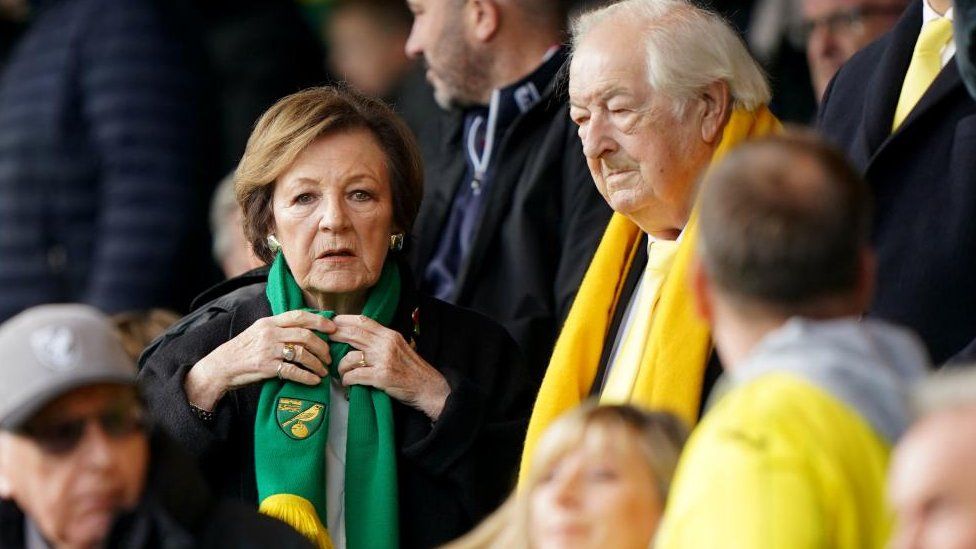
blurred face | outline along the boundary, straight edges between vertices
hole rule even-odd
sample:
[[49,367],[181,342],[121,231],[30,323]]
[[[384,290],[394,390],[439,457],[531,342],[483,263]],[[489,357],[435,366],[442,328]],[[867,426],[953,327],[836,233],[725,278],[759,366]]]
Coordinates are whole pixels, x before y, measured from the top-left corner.
[[475,47],[466,30],[464,14],[467,4],[462,0],[408,0],[408,5],[414,15],[414,22],[405,48],[408,56],[415,58],[422,56],[427,66],[426,78],[434,88],[436,102],[444,109],[459,108],[486,103],[491,87],[487,74],[489,63],[487,56]]
[[85,548],[98,546],[107,535],[117,514],[136,505],[143,490],[149,456],[148,440],[142,428],[142,411],[131,387],[102,385],[75,390],[53,402],[32,419],[25,434],[0,433],[0,495],[14,500],[36,525],[47,540],[56,546]]
[[592,433],[583,444],[558,459],[530,494],[530,536],[533,548],[646,549],[649,545],[660,517],[662,506],[657,495],[654,479],[646,460],[632,443],[609,446],[592,440]]
[[227,278],[232,278],[263,265],[262,261],[255,256],[243,232],[243,216],[239,207],[227,218],[227,236],[229,240],[226,253],[220,261],[222,270]]
[[387,254],[390,234],[394,232],[392,194],[386,156],[368,129],[354,129],[320,137],[298,156],[292,166],[276,181],[272,201],[276,234],[294,278],[307,296],[321,294],[362,294],[377,282]]
[[929,418],[912,428],[899,444],[892,458],[889,482],[889,496],[897,517],[897,526],[891,547],[899,549],[970,549],[976,547],[976,473],[973,468],[976,458],[976,409],[971,408],[965,412],[955,411],[938,414]]
[[675,114],[671,100],[651,89],[647,79],[644,48],[634,46],[642,43],[639,26],[605,21],[587,34],[574,53],[570,68],[570,114],[576,124],[590,171],[597,188],[612,209],[630,218],[645,231],[656,236],[673,237],[683,228],[692,206],[695,181],[700,170],[707,164],[709,153],[699,138],[701,126],[689,116],[680,118]]
[[411,63],[404,54],[406,35],[373,18],[368,10],[348,7],[335,13],[330,17],[328,30],[330,62],[334,71],[353,87],[368,95],[379,98],[388,98]]
[[803,0],[803,16],[807,34],[807,55],[816,96],[819,100],[836,71],[856,52],[889,30],[897,20],[905,4],[897,0]]

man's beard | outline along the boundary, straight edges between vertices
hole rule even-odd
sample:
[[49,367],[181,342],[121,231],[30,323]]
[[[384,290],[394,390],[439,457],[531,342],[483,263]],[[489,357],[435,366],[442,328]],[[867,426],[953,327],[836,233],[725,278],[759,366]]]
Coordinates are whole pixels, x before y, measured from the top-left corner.
[[449,30],[445,32],[438,42],[444,45],[445,49],[440,56],[439,62],[434,73],[437,83],[433,82],[435,102],[444,110],[464,109],[472,106],[484,104],[484,97],[488,95],[491,89],[489,74],[491,58],[487,53],[476,51],[466,43],[459,26],[448,25]]

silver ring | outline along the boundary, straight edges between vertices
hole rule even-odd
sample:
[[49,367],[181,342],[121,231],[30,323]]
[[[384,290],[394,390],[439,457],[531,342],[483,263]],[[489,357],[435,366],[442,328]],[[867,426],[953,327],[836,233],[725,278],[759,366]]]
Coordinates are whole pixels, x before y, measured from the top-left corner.
[[281,371],[284,364],[283,362],[279,362],[279,363],[276,370],[276,375],[279,380],[282,380]]
[[367,367],[369,366],[366,360],[365,354],[364,351],[360,351],[361,355],[361,359],[358,362],[359,366],[362,367]]
[[296,349],[294,344],[290,343],[285,343],[283,347],[281,352],[282,356],[285,361],[290,362],[294,361],[296,356]]

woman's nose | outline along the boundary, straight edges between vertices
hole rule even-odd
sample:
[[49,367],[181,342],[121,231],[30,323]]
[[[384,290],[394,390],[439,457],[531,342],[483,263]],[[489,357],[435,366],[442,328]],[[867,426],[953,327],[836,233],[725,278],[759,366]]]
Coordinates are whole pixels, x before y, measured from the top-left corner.
[[554,483],[553,492],[555,502],[562,506],[573,506],[579,501],[580,480],[580,476],[578,472],[574,471],[566,471],[561,475],[551,481]]
[[321,201],[320,207],[319,230],[340,231],[349,226],[350,220],[344,204],[340,198],[326,198]]

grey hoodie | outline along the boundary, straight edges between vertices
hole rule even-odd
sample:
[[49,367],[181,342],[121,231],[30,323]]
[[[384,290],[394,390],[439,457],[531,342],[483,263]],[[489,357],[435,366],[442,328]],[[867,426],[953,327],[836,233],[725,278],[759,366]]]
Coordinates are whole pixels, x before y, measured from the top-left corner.
[[854,409],[881,435],[893,444],[909,425],[911,419],[908,404],[908,391],[912,383],[924,376],[930,363],[921,341],[911,331],[877,320],[848,318],[818,321],[794,317],[762,339],[740,366],[730,373],[732,385],[741,385],[768,373],[789,372],[805,379]]

